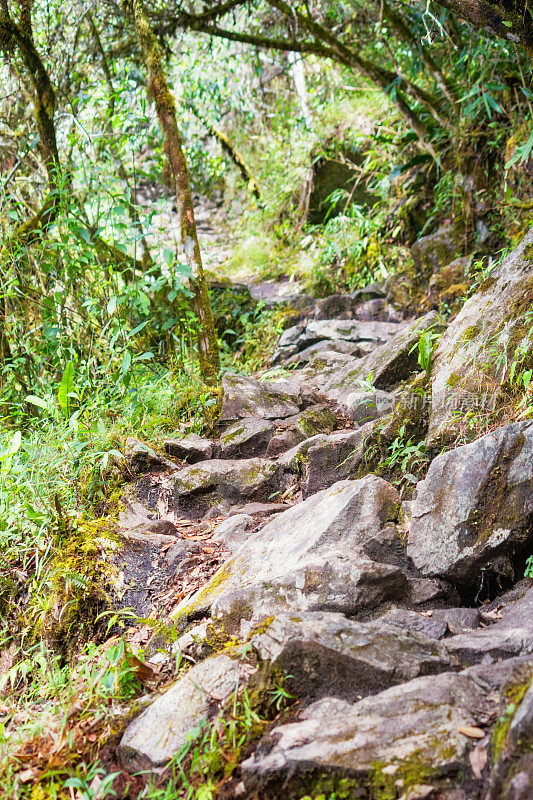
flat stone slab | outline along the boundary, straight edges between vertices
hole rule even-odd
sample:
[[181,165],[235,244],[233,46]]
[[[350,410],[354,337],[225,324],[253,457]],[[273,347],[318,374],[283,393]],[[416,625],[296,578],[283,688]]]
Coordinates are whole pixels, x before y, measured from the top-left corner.
[[146,769],[166,764],[189,740],[197,738],[203,725],[216,715],[220,705],[237,689],[240,671],[240,663],[223,654],[201,662],[192,668],[143,712],[130,723],[123,736],[118,749],[122,761],[131,771]]
[[189,434],[181,438],[167,439],[163,444],[166,453],[171,457],[186,461],[191,464],[211,458],[213,454],[213,444],[211,440],[202,437],[195,434]]
[[298,384],[287,380],[271,381],[261,381],[242,375],[225,374],[222,382],[224,397],[219,422],[233,421],[249,416],[265,419],[276,419],[283,418],[297,414],[303,404],[301,391]]
[[204,515],[210,507],[216,506],[221,511],[239,503],[245,503],[251,501],[266,501],[278,487],[279,467],[274,461],[258,458],[239,460],[214,459],[189,466],[179,471],[174,477],[168,506],[187,516],[198,517]]

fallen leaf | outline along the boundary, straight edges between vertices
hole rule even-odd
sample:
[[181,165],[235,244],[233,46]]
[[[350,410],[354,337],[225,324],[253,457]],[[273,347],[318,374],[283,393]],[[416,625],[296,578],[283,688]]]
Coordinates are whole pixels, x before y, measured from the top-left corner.
[[461,726],[456,730],[463,735],[470,738],[481,739],[485,737],[485,731],[478,727],[472,726]]
[[126,656],[126,660],[128,664],[134,671],[138,679],[144,683],[156,680],[157,676],[156,672],[147,664],[142,661],[132,653],[128,653]]
[[492,610],[492,611],[485,612],[481,611],[482,615],[485,617],[496,620],[502,619],[504,615],[500,611],[496,610]]
[[487,763],[488,757],[486,747],[479,744],[469,753],[469,759],[474,775],[477,779],[481,779],[483,770]]
[[38,775],[39,771],[33,768],[28,768],[18,773],[18,778],[21,783],[26,783],[34,779]]

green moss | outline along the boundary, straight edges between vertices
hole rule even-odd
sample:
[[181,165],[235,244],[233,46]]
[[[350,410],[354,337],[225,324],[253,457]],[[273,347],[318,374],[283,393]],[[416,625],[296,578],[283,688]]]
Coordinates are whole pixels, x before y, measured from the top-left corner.
[[470,342],[477,336],[480,331],[478,325],[472,325],[467,328],[464,332],[461,338],[461,342],[466,343]]
[[202,608],[203,604],[207,601],[212,601],[216,592],[231,576],[231,566],[234,561],[228,561],[220,567],[220,568],[205,586],[201,589],[194,602],[182,609],[176,618],[176,621],[187,618]]
[[306,436],[310,437],[325,430],[332,430],[336,422],[336,415],[329,409],[321,409],[317,411],[307,411],[303,412],[300,418],[299,425],[302,431]]
[[460,382],[461,378],[461,377],[458,372],[453,372],[449,377],[447,381],[447,386],[453,388]]
[[221,442],[224,444],[228,444],[232,442],[236,438],[244,433],[245,428],[239,428],[226,433],[221,437]]
[[533,260],[533,244],[529,244],[524,248],[523,255],[523,259],[526,260]]
[[32,632],[33,637],[42,636],[52,641],[65,656],[70,655],[86,638],[94,633],[96,618],[108,602],[107,590],[112,583],[113,571],[106,557],[117,547],[118,538],[112,533],[116,524],[116,515],[90,520],[80,520],[75,524],[65,519],[57,521],[58,531],[55,538],[54,557],[47,567],[48,580],[46,584],[48,591],[38,597],[34,597],[27,611],[27,616],[33,621]]
[[491,741],[492,758],[494,763],[500,759],[514,715],[520,703],[532,682],[531,675],[526,682],[522,681],[514,682],[507,686],[504,692],[504,697],[507,704],[504,714],[500,717],[493,730]]

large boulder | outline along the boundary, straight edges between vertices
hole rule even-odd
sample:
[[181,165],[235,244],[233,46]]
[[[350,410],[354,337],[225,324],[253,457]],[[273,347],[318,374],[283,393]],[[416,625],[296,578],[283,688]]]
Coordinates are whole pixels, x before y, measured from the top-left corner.
[[237,504],[252,501],[266,501],[280,486],[281,475],[280,469],[276,463],[267,459],[257,458],[239,460],[214,459],[189,466],[179,471],[174,477],[169,498],[169,506],[180,514],[193,518],[201,517],[212,507],[222,512]]
[[401,569],[392,563],[393,543],[400,544],[393,522],[399,514],[399,495],[393,487],[378,477],[370,475],[357,481],[341,481],[277,516],[247,540],[196,595],[178,606],[175,613],[182,616],[196,615],[210,608],[214,616],[222,618],[226,626],[239,629],[241,621],[251,621],[264,618],[279,610],[334,610],[353,615],[364,609],[379,606],[384,600],[400,597],[407,592],[407,578]]
[[[521,243],[492,273],[482,286],[465,304],[440,340],[433,359],[432,380],[432,400],[428,444],[435,447],[443,442],[454,439],[460,430],[465,411],[476,407],[486,412],[497,409],[505,397],[502,387],[515,359],[522,361],[522,368],[533,367],[531,339],[531,321],[526,312],[531,310],[533,294],[533,229]],[[529,360],[523,356],[529,347]]]
[[500,664],[478,666],[459,673],[448,672],[429,677],[419,677],[352,704],[337,698],[323,698],[300,712],[298,721],[281,725],[273,729],[254,754],[240,766],[247,791],[251,794],[259,789],[263,798],[274,798],[283,784],[283,798],[300,798],[312,787],[311,795],[320,789],[320,781],[336,775],[343,778],[343,792],[365,790],[361,797],[397,797],[399,788],[421,784],[435,789],[425,794],[402,795],[406,797],[449,797],[438,793],[439,786],[457,786],[453,779],[463,782],[471,772],[469,755],[477,741],[468,734],[477,735],[480,728],[489,729],[502,706],[500,698],[506,685],[518,675],[522,681],[533,669],[518,658]]
[[447,655],[443,646],[419,634],[406,632],[381,622],[357,622],[337,613],[325,612],[292,612],[277,615],[268,625],[265,631],[253,637],[251,643],[260,660],[268,663],[268,668],[284,675],[284,686],[294,696],[306,698],[328,695],[354,700],[359,696],[373,694],[387,687],[422,675],[435,674],[452,669],[455,661]]
[[408,539],[408,554],[423,576],[439,576],[467,587],[477,580],[482,572],[492,571],[508,579],[513,577],[513,559],[533,538],[533,423],[525,421],[501,427],[470,444],[442,454],[433,460],[425,479],[417,485],[415,498],[410,507],[412,517]]

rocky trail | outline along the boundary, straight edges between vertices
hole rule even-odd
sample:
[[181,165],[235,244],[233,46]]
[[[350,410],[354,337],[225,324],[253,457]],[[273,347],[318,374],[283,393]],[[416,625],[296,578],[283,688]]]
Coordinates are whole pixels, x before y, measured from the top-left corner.
[[[216,796],[254,798],[353,798],[417,800],[526,800],[533,797],[533,583],[522,575],[533,540],[533,421],[505,416],[506,400],[495,372],[494,335],[507,342],[525,337],[525,313],[532,301],[533,237],[531,233],[446,327],[431,306],[423,315],[404,311],[383,285],[316,301],[283,285],[265,284],[251,288],[258,300],[289,303],[293,314],[272,358],[280,377],[225,375],[222,411],[212,438],[189,434],[165,442],[162,452],[129,438],[124,454],[129,476],[118,533],[123,546],[112,555],[119,576],[115,590],[118,606],[131,607],[153,623],[134,630],[131,641],[144,647],[147,664],[165,687],[144,698],[117,744],[113,757],[127,775],[140,770],[160,775],[191,749],[190,740],[235,718],[237,703],[262,710],[261,722],[251,726]],[[405,475],[389,454],[404,432],[427,444]],[[469,441],[465,424],[472,409],[491,422],[483,435]],[[177,652],[188,666],[170,686],[162,677]],[[420,341],[439,341],[430,364],[420,368]],[[170,653],[154,623],[179,631]]]

